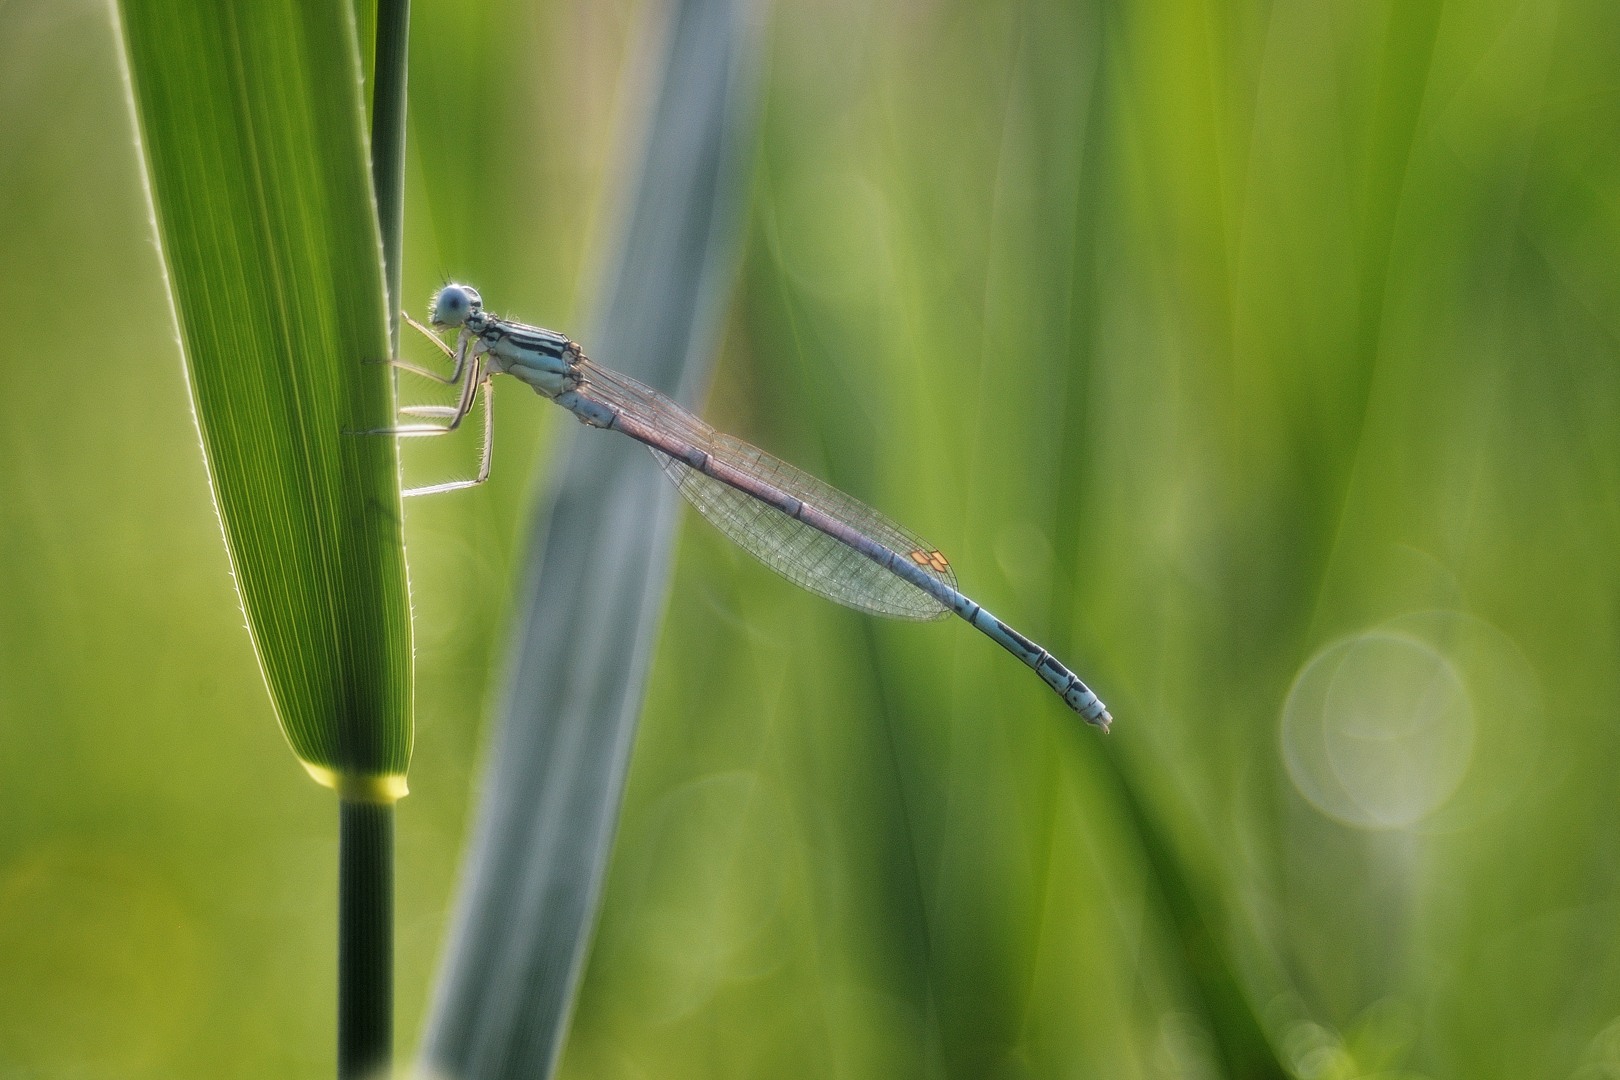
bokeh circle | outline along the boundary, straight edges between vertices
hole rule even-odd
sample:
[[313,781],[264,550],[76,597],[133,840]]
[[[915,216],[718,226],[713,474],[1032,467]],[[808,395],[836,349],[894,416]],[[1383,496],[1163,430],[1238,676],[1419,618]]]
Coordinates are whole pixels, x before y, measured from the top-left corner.
[[1293,684],[1282,711],[1281,750],[1294,787],[1319,811],[1349,825],[1369,829],[1395,829],[1414,825],[1437,811],[1458,789],[1472,761],[1476,732],[1475,708],[1463,677],[1444,654],[1416,636],[1385,630],[1375,630],[1328,644],[1306,663]]

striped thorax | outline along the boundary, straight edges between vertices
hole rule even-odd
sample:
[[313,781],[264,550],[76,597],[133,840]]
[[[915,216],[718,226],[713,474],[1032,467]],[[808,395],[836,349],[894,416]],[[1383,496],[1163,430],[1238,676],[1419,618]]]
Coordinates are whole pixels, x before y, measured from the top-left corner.
[[473,358],[481,358],[489,372],[510,374],[546,397],[553,398],[577,386],[576,367],[582,356],[579,346],[564,335],[545,329],[500,319],[483,311],[481,297],[475,288],[451,283],[443,287],[434,298],[431,315],[434,327],[460,329],[459,349],[471,348]]

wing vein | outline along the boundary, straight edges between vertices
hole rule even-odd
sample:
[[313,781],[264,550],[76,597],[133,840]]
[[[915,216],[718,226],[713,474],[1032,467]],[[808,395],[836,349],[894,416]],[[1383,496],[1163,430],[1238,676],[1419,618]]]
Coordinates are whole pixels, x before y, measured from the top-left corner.
[[[945,616],[949,610],[933,597],[852,548],[764,502],[653,449],[662,468],[693,507],[732,540],[777,573],[804,588],[842,604],[876,615],[911,620],[929,620]],[[825,512],[907,558],[929,575],[955,589],[955,577],[944,557],[928,543],[870,507],[809,474],[745,442],[719,432],[664,395],[628,377],[583,360],[584,381],[579,390],[651,426],[674,435],[747,476],[771,486]]]

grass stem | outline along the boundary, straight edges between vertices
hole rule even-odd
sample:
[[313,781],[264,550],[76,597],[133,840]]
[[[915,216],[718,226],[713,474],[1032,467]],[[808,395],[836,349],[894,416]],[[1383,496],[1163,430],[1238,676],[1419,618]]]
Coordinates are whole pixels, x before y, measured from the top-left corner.
[[402,269],[403,191],[409,10],[409,0],[380,0],[377,10],[371,127],[371,166],[384,259],[391,343],[397,350]]
[[[387,1075],[392,1065],[393,1017],[393,804],[340,799],[338,1080],[366,1080]],[[383,251],[391,350],[397,350],[403,219],[403,169],[409,0],[381,0],[377,9],[370,140],[372,179]]]
[[394,805],[340,799],[340,818],[338,1042],[338,1080],[365,1080],[388,1075],[392,1056],[392,970]]

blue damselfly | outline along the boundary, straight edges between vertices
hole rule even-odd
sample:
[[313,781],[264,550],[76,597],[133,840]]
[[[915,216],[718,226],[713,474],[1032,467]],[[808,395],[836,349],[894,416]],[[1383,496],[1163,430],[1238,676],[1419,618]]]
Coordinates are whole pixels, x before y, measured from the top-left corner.
[[[490,380],[496,374],[509,374],[567,410],[588,426],[618,431],[647,446],[686,499],[733,541],[799,586],[866,613],[901,619],[929,620],[955,613],[1029,666],[1083,718],[1106,731],[1112,718],[1098,697],[1062,662],[958,591],[951,565],[937,549],[861,502],[749,444],[719,432],[660,392],[589,361],[578,345],[562,334],[485,313],[478,290],[452,283],[435,294],[430,311],[431,329],[406,316],[407,322],[434,342],[453,363],[449,377],[400,360],[395,365],[460,389],[456,406],[413,406],[400,412],[446,421],[387,429],[397,435],[432,435],[454,430],[473,411],[480,389],[484,400],[483,453],[476,478],[408,490],[414,496],[481,484],[490,472],[492,426]],[[454,348],[434,332],[457,330]]]

